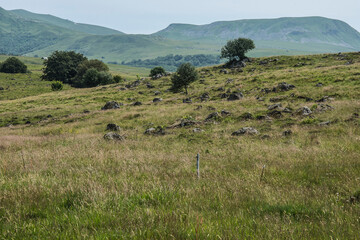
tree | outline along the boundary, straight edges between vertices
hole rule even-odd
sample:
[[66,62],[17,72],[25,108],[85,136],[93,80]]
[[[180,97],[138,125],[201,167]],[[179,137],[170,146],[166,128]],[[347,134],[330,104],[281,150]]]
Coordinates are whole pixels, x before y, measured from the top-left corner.
[[240,61],[246,58],[245,53],[255,48],[255,46],[254,42],[250,39],[242,38],[237,38],[239,39],[229,40],[227,43],[221,50],[221,58],[228,58],[230,63],[231,62],[236,61]]
[[162,67],[156,67],[152,69],[151,68],[150,75],[148,75],[154,79],[156,79],[158,75],[164,76],[165,74],[166,73],[164,68]]
[[18,58],[14,57],[9,57],[2,63],[0,68],[0,72],[9,73],[26,73],[27,71],[27,66],[21,61]]
[[188,93],[188,87],[190,84],[198,79],[198,74],[194,66],[193,66],[189,63],[182,63],[178,68],[176,72],[172,77],[172,85],[171,90],[175,92],[179,91],[183,88],[185,88],[185,91],[187,95]]
[[[87,80],[85,81],[90,81],[85,83],[84,81],[84,77],[87,72],[89,69],[93,69],[97,71],[96,75],[100,72],[105,72],[109,71],[109,69],[107,65],[101,61],[99,60],[89,60],[85,59],[84,61],[79,64],[76,70],[77,72],[76,76],[72,79],[72,84],[76,87],[93,87],[99,85],[95,83],[91,83],[90,75],[86,76]],[[94,75],[94,71],[90,71],[93,75]]]
[[80,63],[87,59],[86,57],[79,53],[72,51],[55,51],[49,56],[47,60],[44,61],[44,66],[43,72],[42,79],[52,81],[57,80],[66,83],[72,84],[73,79],[77,74],[77,69]]
[[104,71],[100,71],[100,73],[97,69],[93,68],[91,68],[87,70],[83,77],[81,82],[78,82],[77,88],[78,87],[95,87],[99,85],[103,85],[115,83],[115,82],[111,74],[109,73]]

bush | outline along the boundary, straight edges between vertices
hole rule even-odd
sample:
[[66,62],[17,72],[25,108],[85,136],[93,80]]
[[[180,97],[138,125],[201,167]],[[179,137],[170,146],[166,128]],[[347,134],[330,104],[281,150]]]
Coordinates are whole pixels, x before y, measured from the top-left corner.
[[9,57],[11,58],[7,58],[1,65],[0,68],[0,72],[9,73],[26,73],[27,71],[27,66],[21,61],[17,58],[15,57]]
[[250,39],[242,38],[237,38],[239,39],[229,40],[227,43],[221,50],[221,58],[228,58],[230,63],[231,62],[236,61],[240,61],[246,58],[245,53],[255,48],[255,46],[254,42]]
[[77,53],[73,51],[55,51],[49,56],[47,60],[44,61],[44,68],[42,78],[43,80],[54,81],[60,81],[66,83],[73,84],[73,79],[77,74],[77,69],[80,64],[85,60],[87,60],[87,58],[81,54]]
[[59,81],[56,81],[51,84],[51,89],[54,91],[59,91],[63,89],[63,83]]
[[103,71],[99,72],[98,70],[94,68],[91,68],[87,70],[83,77],[81,82],[78,82],[78,87],[97,87],[95,86],[110,84],[115,83],[114,79],[113,78],[110,73]]
[[186,88],[185,89],[186,94],[188,94],[188,87],[190,84],[198,79],[198,74],[194,66],[193,66],[189,63],[182,63],[178,68],[176,72],[172,77],[172,85],[171,89],[173,92],[177,92],[181,90],[182,88]]
[[115,83],[119,83],[123,81],[122,77],[120,75],[117,75],[113,76],[113,79]]
[[165,74],[166,73],[164,68],[160,67],[156,67],[152,69],[151,68],[150,75],[148,75],[154,79],[157,78],[158,75],[164,76]]

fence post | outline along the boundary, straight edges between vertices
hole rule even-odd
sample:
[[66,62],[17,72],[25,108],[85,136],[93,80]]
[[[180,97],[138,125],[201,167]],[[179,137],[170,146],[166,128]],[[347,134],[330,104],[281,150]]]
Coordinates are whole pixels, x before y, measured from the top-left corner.
[[197,157],[197,177],[200,178],[200,155],[198,152]]

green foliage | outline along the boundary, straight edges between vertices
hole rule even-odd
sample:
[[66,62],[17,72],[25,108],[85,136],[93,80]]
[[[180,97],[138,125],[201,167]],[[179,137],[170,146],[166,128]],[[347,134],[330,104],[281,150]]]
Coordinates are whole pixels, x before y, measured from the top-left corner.
[[158,75],[160,74],[163,75],[166,73],[164,68],[162,67],[156,67],[152,69],[151,68],[150,74],[149,76],[153,78],[154,78]]
[[303,120],[302,119],[301,124],[307,125],[314,124],[320,121],[316,118],[307,118]]
[[[87,79],[83,78],[89,69],[93,69],[97,71],[97,73],[92,73],[92,75],[97,75],[99,71],[100,72],[105,72],[109,71],[109,69],[107,65],[101,61],[99,60],[90,60],[86,59],[78,65],[77,69],[77,73],[73,80],[72,79],[72,84],[76,87],[93,87],[94,84],[96,84],[95,86],[99,85],[95,83],[95,82],[92,81],[90,76],[91,74],[87,76]],[[91,84],[89,85],[85,83],[87,81],[91,81],[87,82]],[[92,82],[94,83],[93,84],[90,83],[91,82]]]
[[64,83],[73,84],[73,78],[77,75],[79,64],[88,59],[81,54],[77,53],[73,51],[54,51],[48,59],[44,61],[44,67],[43,72],[42,79],[52,81],[56,80],[60,81]]
[[51,89],[54,91],[59,91],[63,89],[63,83],[59,81],[56,81],[51,84]]
[[[173,71],[183,63],[184,63],[188,62],[197,67],[204,66],[215,65],[220,63],[220,59],[218,55],[209,55],[211,54],[205,55],[206,54],[188,55],[185,56],[181,55],[177,55],[169,54],[169,55],[162,57],[156,57],[155,59],[151,59],[141,60],[140,59],[131,61],[127,63],[123,62],[124,65],[136,66],[141,67],[151,67],[156,68],[156,66],[162,66],[169,71]],[[150,76],[152,76],[151,73]]]
[[113,76],[113,79],[115,83],[119,83],[123,81],[123,79],[120,75],[117,75]]
[[9,73],[26,73],[27,71],[27,66],[21,61],[18,58],[14,57],[10,57],[4,61],[0,66],[0,72]]
[[115,83],[110,73],[104,71],[100,71],[100,73],[97,69],[93,68],[89,68],[91,69],[88,69],[82,78],[82,81],[76,83],[78,84],[77,87],[95,87],[99,85],[103,85]]
[[226,58],[230,61],[228,62],[236,61],[240,61],[246,58],[245,53],[255,48],[255,46],[254,42],[250,39],[242,38],[237,38],[239,39],[229,40],[227,43],[221,50],[221,58]]
[[171,79],[172,81],[172,85],[171,90],[175,92],[179,91],[183,88],[185,88],[185,91],[187,95],[188,93],[187,89],[190,84],[198,79],[198,74],[194,66],[193,66],[189,63],[183,63],[178,67],[177,72],[173,75]]

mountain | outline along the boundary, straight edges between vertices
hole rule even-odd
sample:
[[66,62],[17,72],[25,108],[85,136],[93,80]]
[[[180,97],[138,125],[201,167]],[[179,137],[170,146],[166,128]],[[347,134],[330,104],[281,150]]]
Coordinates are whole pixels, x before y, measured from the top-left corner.
[[80,24],[49,15],[32,13],[24,10],[16,10],[8,11],[0,8],[0,53],[16,55],[37,56],[47,56],[56,50],[72,50],[82,53],[88,57],[101,59],[105,62],[127,62],[139,59],[150,59],[171,54],[189,55],[200,54],[210,54],[219,55],[221,48],[228,40],[239,37],[255,39],[256,49],[248,54],[254,57],[276,55],[293,55],[330,52],[360,51],[360,33],[342,21],[318,17],[288,18],[252,20],[224,21],[203,25],[179,24],[172,24],[165,29],[151,35],[131,34],[125,34],[119,31],[94,25]]
[[[208,43],[223,44],[228,40],[240,37],[249,38],[255,40],[259,48],[269,48],[269,47],[281,49],[288,47],[295,43],[298,50],[313,51],[321,51],[341,49],[352,51],[360,49],[360,33],[344,22],[336,20],[320,17],[303,17],[299,18],[289,18],[267,19],[248,20],[226,21],[216,22],[206,25],[172,24],[165,29],[154,34],[154,35],[172,39],[192,41],[203,41]],[[323,45],[322,49],[319,49],[319,44]]]
[[21,10],[15,10],[9,11],[12,13],[27,20],[31,20],[43,23],[46,23],[71,30],[84,33],[98,35],[103,35],[124,34],[122,32],[108,28],[93,25],[77,23],[73,22],[69,20],[65,20],[51,15],[45,14],[38,14],[23,10],[19,9]]

